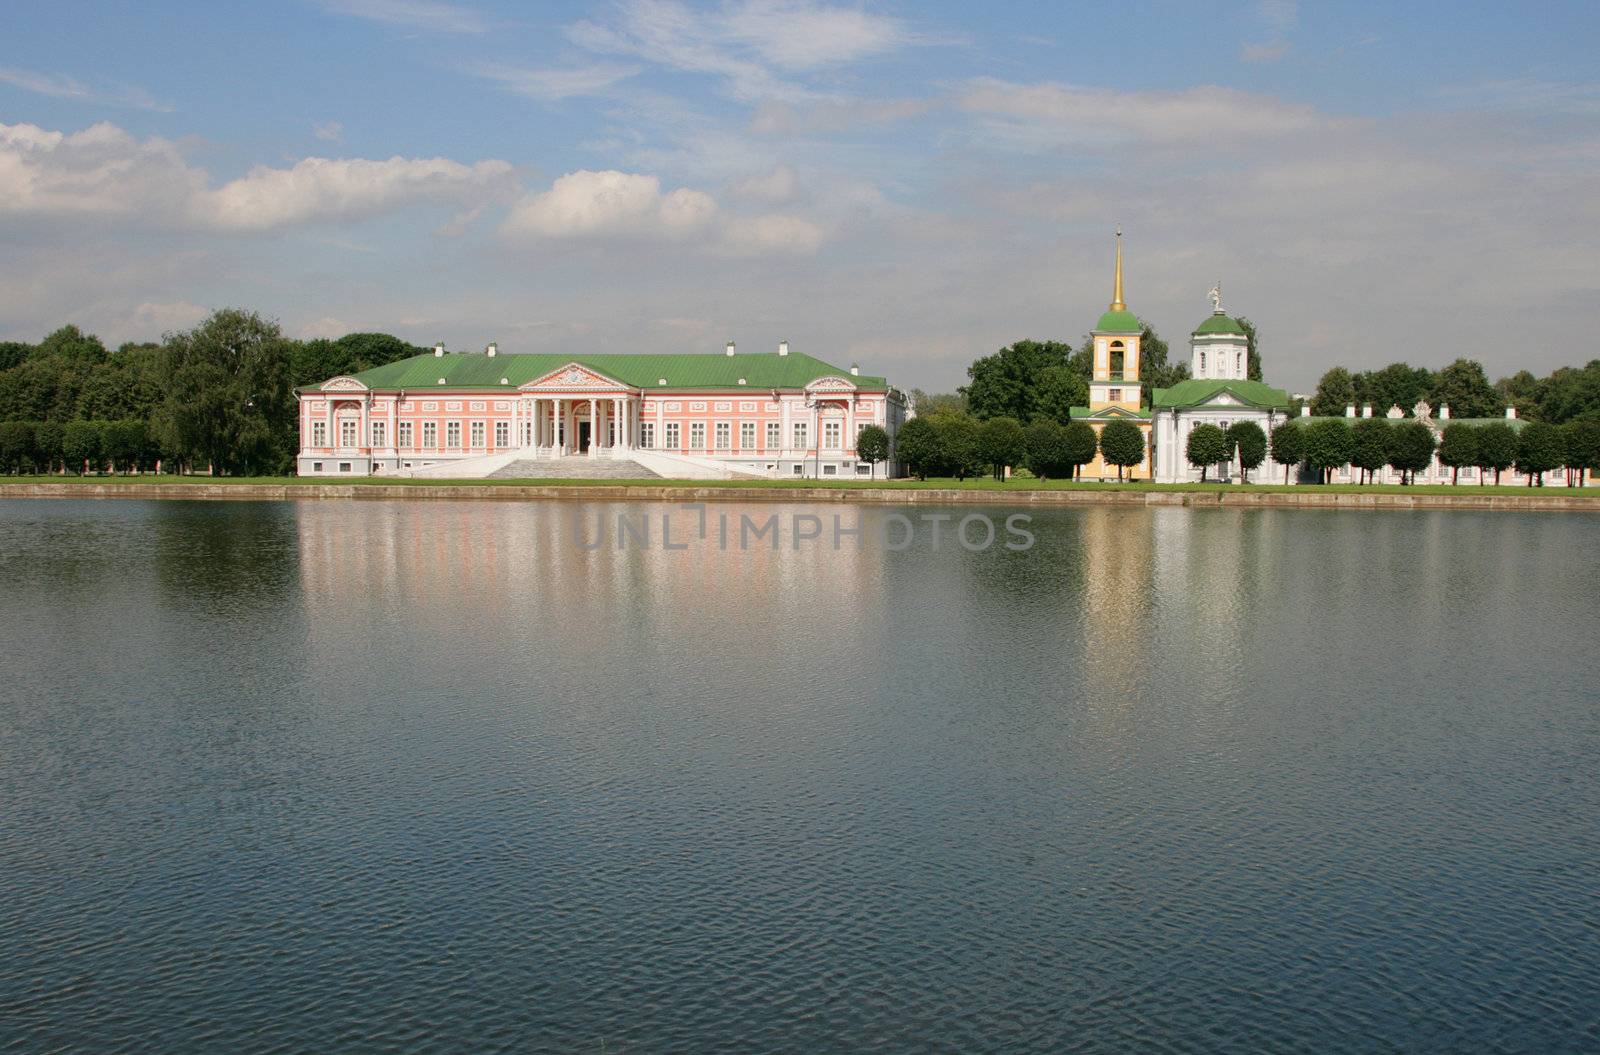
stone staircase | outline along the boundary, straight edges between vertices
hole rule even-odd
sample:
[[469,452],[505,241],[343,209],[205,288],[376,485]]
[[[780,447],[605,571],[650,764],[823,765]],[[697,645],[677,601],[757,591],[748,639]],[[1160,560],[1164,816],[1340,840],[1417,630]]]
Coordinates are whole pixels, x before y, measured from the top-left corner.
[[659,474],[635,461],[623,459],[571,456],[558,458],[524,458],[513,461],[489,473],[488,479],[607,479],[632,480],[659,478]]

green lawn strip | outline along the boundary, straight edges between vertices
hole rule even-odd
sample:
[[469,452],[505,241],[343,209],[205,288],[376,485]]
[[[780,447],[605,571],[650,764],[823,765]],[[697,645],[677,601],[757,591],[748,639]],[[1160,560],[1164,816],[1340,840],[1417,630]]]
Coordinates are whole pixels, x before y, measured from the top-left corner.
[[1543,489],[1524,485],[1312,485],[1183,483],[1175,484],[1015,480],[1003,482],[988,478],[909,480],[745,479],[721,480],[661,479],[434,479],[372,476],[341,478],[175,476],[149,474],[132,476],[38,476],[0,477],[2,483],[91,485],[354,486],[444,487],[457,486],[584,488],[621,486],[782,490],[951,490],[1014,493],[1046,491],[1214,493],[1218,492],[1403,494],[1452,495],[1522,495],[1555,492],[1600,499],[1600,490],[1594,487],[1570,488],[1563,483],[1547,483]]

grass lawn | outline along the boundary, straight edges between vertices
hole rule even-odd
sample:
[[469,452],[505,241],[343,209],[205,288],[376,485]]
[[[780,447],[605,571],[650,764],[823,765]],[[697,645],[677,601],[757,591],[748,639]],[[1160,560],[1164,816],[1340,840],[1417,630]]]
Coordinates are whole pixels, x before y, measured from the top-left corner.
[[[374,476],[339,478],[174,476],[148,474],[135,476],[38,476],[0,477],[2,483],[236,485],[330,485],[431,487],[446,486],[527,486],[578,487],[611,486],[667,486],[781,490],[796,489],[828,489],[951,490],[1007,492],[1049,491],[1210,492],[1237,491],[1402,494],[1527,494],[1541,490],[1523,485],[1482,486],[1472,485],[1365,485],[1347,484],[1313,485],[1185,483],[1179,484],[1049,481],[1018,479],[1003,482],[988,478],[911,480],[793,479],[680,480],[656,478],[636,480],[596,479],[426,479]],[[1548,482],[1543,490],[1600,498],[1600,487],[1568,488],[1564,483]]]

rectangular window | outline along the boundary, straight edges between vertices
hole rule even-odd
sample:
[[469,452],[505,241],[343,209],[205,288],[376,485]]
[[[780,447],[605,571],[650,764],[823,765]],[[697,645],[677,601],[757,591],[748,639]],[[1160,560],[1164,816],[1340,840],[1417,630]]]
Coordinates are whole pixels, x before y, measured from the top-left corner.
[[765,432],[766,440],[766,448],[769,450],[774,450],[779,448],[781,444],[781,424],[777,422],[767,422]]
[[664,426],[665,448],[669,450],[681,449],[681,431],[680,422],[667,422]]
[[837,421],[828,421],[823,424],[824,446],[830,450],[839,450],[841,445],[842,424]]
[[832,464],[827,464],[822,467],[822,474],[828,476],[833,476],[837,475],[837,467]]
[[692,422],[690,426],[690,450],[705,450],[706,438],[706,430],[704,422]]
[[358,421],[353,418],[340,420],[340,446],[346,448],[356,447],[357,441]]
[[497,421],[495,424],[495,448],[502,449],[510,446],[510,422],[506,421]]
[[472,448],[481,448],[485,447],[486,441],[486,427],[484,422],[480,421],[474,421],[470,423],[470,439]]
[[371,422],[371,445],[375,447],[381,447],[386,446],[386,422],[380,420]]
[[1108,399],[1112,402],[1120,402],[1122,399],[1122,390],[1117,388],[1111,388],[1108,393]]
[[324,462],[313,462],[313,471],[319,473],[324,471]]
[[450,421],[446,423],[446,448],[460,449],[462,443],[462,436],[461,423],[458,421]]
[[408,421],[403,421],[397,424],[397,431],[398,445],[402,448],[411,448],[413,437],[413,424]]
[[655,448],[654,435],[655,426],[653,422],[643,422],[640,426],[640,446],[647,449]]
[[742,422],[740,429],[740,450],[753,450],[756,446],[756,422]]
[[715,442],[717,450],[727,450],[731,448],[731,424],[727,422],[716,422],[715,427]]
[[352,469],[352,463],[346,462],[341,462],[338,466],[338,471],[342,473],[349,473]]
[[804,450],[807,446],[808,432],[806,423],[796,423],[793,427],[793,447],[797,449]]
[[327,427],[326,422],[321,421],[312,422],[310,446],[320,448],[327,446]]
[[432,421],[423,422],[422,431],[422,447],[425,449],[433,449],[437,447],[438,433],[437,423]]
[[1199,372],[1203,378],[1206,368],[1206,352],[1202,350],[1199,354]]
[[792,468],[793,475],[798,476],[803,475],[803,466],[800,464],[795,464]]

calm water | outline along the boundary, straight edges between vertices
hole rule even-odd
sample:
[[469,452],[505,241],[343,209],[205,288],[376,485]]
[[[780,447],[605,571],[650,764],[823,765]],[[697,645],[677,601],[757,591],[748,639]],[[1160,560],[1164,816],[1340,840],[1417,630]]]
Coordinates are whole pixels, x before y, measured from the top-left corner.
[[[1086,509],[1035,514],[1033,550],[850,549],[579,551],[565,515],[633,505],[0,501],[0,1052],[558,1052],[1595,1050],[1600,1047],[1600,601],[1594,553],[1600,519],[1575,515]],[[822,511],[761,505],[726,512]]]

